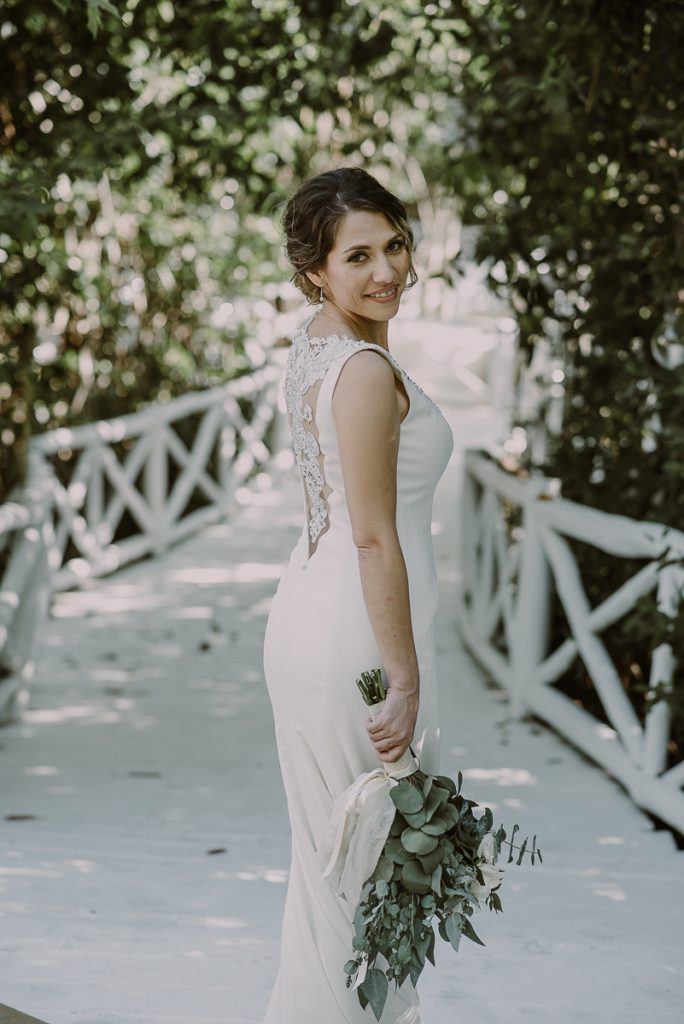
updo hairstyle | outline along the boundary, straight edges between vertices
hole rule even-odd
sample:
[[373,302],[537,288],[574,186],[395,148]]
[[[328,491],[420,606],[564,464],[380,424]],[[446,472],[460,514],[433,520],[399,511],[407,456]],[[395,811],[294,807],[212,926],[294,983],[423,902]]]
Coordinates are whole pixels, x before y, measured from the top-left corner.
[[347,167],[324,172],[302,182],[288,200],[281,222],[285,237],[285,252],[294,271],[291,279],[311,303],[318,302],[320,291],[307,277],[306,271],[320,271],[334,245],[338,224],[343,216],[350,211],[365,210],[384,214],[395,229],[404,239],[410,259],[408,288],[418,280],[413,261],[413,236],[404,204],[367,172],[359,168]]

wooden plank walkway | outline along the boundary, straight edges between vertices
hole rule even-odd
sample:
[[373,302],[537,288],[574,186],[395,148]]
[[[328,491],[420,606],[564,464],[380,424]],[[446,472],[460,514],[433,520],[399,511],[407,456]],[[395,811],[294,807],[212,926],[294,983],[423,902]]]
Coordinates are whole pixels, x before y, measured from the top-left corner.
[[[263,631],[272,593],[300,528],[300,490],[290,472],[246,503],[232,522],[208,529],[164,556],[57,598],[36,671],[32,703],[22,722],[0,730],[0,999],[52,1024],[260,1024],[275,974],[290,849],[290,834],[261,659]],[[684,993],[681,915],[684,859],[667,831],[657,832],[616,783],[547,728],[534,720],[513,721],[505,694],[485,681],[459,645],[453,609],[454,572],[450,562],[441,561],[438,635],[442,706],[442,769],[451,775],[463,769],[467,794],[494,809],[495,820],[538,834],[544,865],[508,866],[503,895],[504,914],[479,916],[485,949],[464,941],[458,955],[439,945],[437,965],[420,980],[425,1024],[526,1024],[530,1019],[557,1024],[679,1024]]]

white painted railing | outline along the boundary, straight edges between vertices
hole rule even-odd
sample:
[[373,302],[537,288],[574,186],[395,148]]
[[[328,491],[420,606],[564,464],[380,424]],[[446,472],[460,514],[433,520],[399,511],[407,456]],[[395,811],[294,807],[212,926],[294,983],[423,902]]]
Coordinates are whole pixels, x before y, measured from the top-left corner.
[[[524,479],[508,474],[483,455],[471,451],[466,457],[463,509],[463,579],[458,612],[465,645],[509,694],[514,716],[531,712],[546,721],[605,768],[626,788],[635,802],[684,832],[684,760],[666,769],[671,716],[669,704],[663,700],[647,700],[648,711],[642,724],[601,637],[601,633],[631,610],[643,595],[655,591],[659,610],[673,617],[684,595],[684,533],[658,523],[642,522],[590,508],[559,497],[559,481],[535,477]],[[644,561],[644,565],[597,607],[591,609],[568,538],[579,540],[608,555]],[[582,659],[596,691],[608,725],[553,687],[577,656]],[[652,652],[649,685],[671,687],[676,662],[670,645],[662,644]],[[568,636],[556,649],[548,651],[548,621],[552,584],[568,620]]]
[[[156,404],[136,413],[69,429],[58,429],[33,438],[32,451],[42,458],[45,473],[52,479],[54,533],[49,552],[49,562],[56,586],[61,587],[80,582],[84,577],[105,574],[147,554],[156,554],[210,522],[215,521],[229,512],[237,486],[270,455],[263,439],[273,420],[279,377],[277,366],[269,366],[222,386],[188,394],[164,404]],[[195,415],[200,418],[191,448],[186,447],[174,426]],[[53,462],[62,452],[69,456],[70,476],[66,482],[58,481]],[[186,515],[184,509],[196,488],[206,503]],[[119,540],[117,533],[125,513],[134,524],[134,531]],[[247,400],[252,407],[248,417],[240,409],[239,399]],[[170,463],[178,465],[178,476],[170,483]]]
[[27,482],[17,500],[10,500],[0,506],[0,552],[7,561],[0,585],[0,722],[12,717],[26,700],[27,689],[34,672],[35,643],[39,627],[46,613],[50,588],[47,556],[48,544],[48,511],[51,497],[49,482],[40,472],[36,459],[30,460]]
[[[87,578],[106,574],[148,554],[156,554],[202,527],[229,514],[238,488],[271,454],[263,438],[277,423],[278,393],[282,370],[276,359],[263,368],[218,387],[188,394],[164,404],[155,404],[136,413],[73,428],[60,428],[31,439],[27,485],[15,491],[0,509],[0,550],[10,552],[0,588],[0,719],[11,717],[25,699],[26,687],[33,670],[33,643],[52,591],[77,585]],[[187,446],[175,428],[192,417],[198,418],[192,443]],[[192,498],[199,507],[185,511]]]

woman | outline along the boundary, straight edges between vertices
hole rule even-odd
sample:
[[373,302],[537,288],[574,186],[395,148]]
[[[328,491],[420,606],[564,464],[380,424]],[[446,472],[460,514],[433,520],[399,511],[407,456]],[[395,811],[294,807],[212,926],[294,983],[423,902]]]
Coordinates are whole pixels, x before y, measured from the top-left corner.
[[[272,602],[264,639],[264,665],[292,831],[292,859],[283,923],[280,964],[264,1024],[367,1024],[372,1011],[361,1009],[357,993],[347,986],[343,966],[352,955],[353,910],[322,877],[320,850],[335,799],[362,773],[399,759],[410,743],[426,772],[439,773],[439,734],[433,624],[438,599],[431,533],[432,495],[453,450],[453,435],[441,412],[397,364],[388,348],[388,323],[397,313],[402,293],[416,278],[412,258],[412,234],[402,202],[360,168],[342,168],[308,179],[291,196],[283,217],[287,253],[294,270],[293,280],[316,308],[293,338],[287,361],[284,387],[296,461],[302,479],[304,524]],[[382,1024],[419,1024],[418,998],[409,978],[397,992],[391,984]],[[362,671],[382,666],[389,693],[382,714],[373,722],[354,682]]]

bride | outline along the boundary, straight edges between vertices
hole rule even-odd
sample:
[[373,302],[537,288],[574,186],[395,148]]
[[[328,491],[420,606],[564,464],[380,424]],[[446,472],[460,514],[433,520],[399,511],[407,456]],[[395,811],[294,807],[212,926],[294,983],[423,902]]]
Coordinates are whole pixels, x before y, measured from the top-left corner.
[[[389,352],[388,323],[397,313],[404,289],[417,280],[412,258],[413,238],[404,204],[373,177],[359,168],[340,168],[305,180],[288,200],[282,222],[294,281],[315,308],[293,336],[285,370],[284,389],[294,453],[302,485],[303,526],[273,598],[264,636],[263,661],[292,833],[291,863],[282,930],[280,963],[263,1024],[365,1024],[373,1018],[370,1008],[362,1011],[356,992],[346,986],[345,963],[351,958],[354,911],[324,878],[320,851],[336,798],[362,773],[399,759],[410,743],[426,773],[439,774],[439,720],[434,631],[437,585],[431,531],[433,494],[453,449],[453,434],[439,409],[407,375]],[[391,985],[381,1024],[420,1024],[419,998],[409,978],[397,991]],[[382,713],[373,722],[354,682],[362,671],[381,666],[389,693]]]

